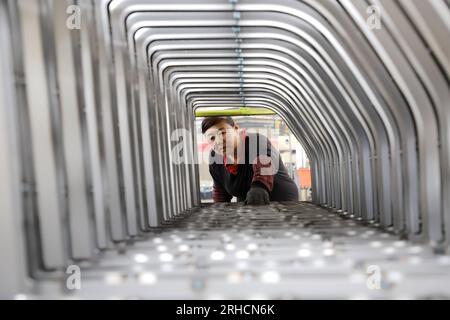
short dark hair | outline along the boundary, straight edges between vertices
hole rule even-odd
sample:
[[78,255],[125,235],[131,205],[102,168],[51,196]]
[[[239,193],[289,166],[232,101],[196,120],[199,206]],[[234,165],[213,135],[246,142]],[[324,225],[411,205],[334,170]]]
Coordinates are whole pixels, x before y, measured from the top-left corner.
[[201,126],[202,130],[202,134],[203,134],[210,128],[215,125],[219,123],[224,122],[232,126],[236,125],[235,124],[234,120],[231,117],[227,116],[225,117],[214,116],[210,117],[205,117],[202,122]]

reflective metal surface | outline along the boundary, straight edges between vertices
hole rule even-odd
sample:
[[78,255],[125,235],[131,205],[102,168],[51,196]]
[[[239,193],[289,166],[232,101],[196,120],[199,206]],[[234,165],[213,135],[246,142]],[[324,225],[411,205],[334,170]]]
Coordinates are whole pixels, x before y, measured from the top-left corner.
[[[0,269],[1,296],[10,297],[19,292],[32,293],[36,280],[63,276],[68,265],[101,260],[105,252],[126,247],[127,243],[149,238],[149,233],[200,205],[194,112],[195,108],[233,105],[263,107],[276,111],[303,145],[311,162],[313,183],[313,203],[341,215],[363,221],[444,254],[450,242],[450,25],[450,9],[446,0],[343,0],[339,1],[295,0],[65,0],[0,0],[0,184],[0,261],[8,261]],[[181,164],[172,150],[181,143],[184,151]],[[183,139],[177,134],[178,129],[186,133]]]

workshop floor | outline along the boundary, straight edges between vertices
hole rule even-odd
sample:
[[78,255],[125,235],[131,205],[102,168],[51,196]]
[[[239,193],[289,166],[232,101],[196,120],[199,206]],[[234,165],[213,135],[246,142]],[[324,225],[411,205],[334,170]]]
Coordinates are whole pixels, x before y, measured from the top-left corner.
[[148,235],[148,239],[127,245],[123,250],[103,252],[98,262],[81,266],[81,290],[62,290],[65,284],[63,278],[41,281],[35,298],[104,299],[326,299],[379,299],[450,298],[450,255],[434,254],[432,248],[402,240],[396,235],[384,232],[372,224],[367,225],[349,217],[342,217],[328,210],[309,203],[275,203],[262,207],[248,207],[239,203],[223,204],[206,204],[190,211]]

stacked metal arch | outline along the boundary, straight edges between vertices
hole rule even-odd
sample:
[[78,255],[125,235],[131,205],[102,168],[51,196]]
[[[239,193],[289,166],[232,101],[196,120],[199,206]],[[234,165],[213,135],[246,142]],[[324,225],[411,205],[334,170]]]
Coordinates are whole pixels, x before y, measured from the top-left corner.
[[[206,106],[243,105],[266,107],[276,111],[288,124],[308,153],[313,168],[313,201],[346,214],[377,223],[414,239],[448,245],[450,237],[450,48],[449,3],[444,0],[342,0],[338,1],[248,0],[142,0],[14,1],[2,0],[1,5],[2,98],[0,102],[2,149],[1,229],[11,246],[2,251],[15,261],[11,267],[20,276],[10,280],[13,288],[26,272],[20,267],[27,256],[31,272],[60,269],[73,259],[93,259],[96,251],[137,236],[199,203],[195,146],[194,109]],[[81,10],[81,29],[71,30],[66,27],[69,5],[78,5]],[[369,28],[367,21],[371,4],[381,10],[381,28]],[[182,142],[184,163],[175,163],[173,148]],[[28,233],[24,244],[21,238],[22,220]],[[176,129],[187,130],[183,140],[175,133]]]

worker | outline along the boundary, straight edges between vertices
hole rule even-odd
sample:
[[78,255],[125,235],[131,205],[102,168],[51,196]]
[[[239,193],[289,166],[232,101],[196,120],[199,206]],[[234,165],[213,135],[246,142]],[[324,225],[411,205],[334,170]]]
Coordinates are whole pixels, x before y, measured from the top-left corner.
[[294,181],[290,178],[277,150],[271,145],[268,138],[258,133],[248,133],[237,125],[231,117],[205,117],[200,128],[212,150],[209,155],[209,170],[213,180],[213,202],[230,202],[235,195],[238,202],[243,202],[248,205],[262,205],[267,204],[271,201],[298,201],[298,189]]

